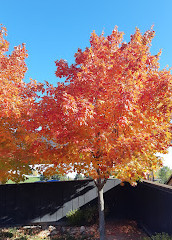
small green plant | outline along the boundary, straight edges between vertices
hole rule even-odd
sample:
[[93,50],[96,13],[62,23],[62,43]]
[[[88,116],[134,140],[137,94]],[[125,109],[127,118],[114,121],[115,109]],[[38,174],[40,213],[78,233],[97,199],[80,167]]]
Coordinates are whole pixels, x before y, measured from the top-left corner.
[[155,235],[151,236],[151,238],[149,237],[144,238],[144,240],[172,240],[172,236],[171,236],[166,233],[158,233]]
[[66,216],[69,223],[69,224],[73,226],[82,224],[84,219],[83,211],[79,209],[74,209],[76,210],[72,210],[67,213]]
[[13,237],[13,233],[9,232],[2,232],[1,230],[0,235],[0,239],[7,239],[8,238],[9,239]]
[[[74,226],[83,225],[81,224],[88,225],[89,225],[97,222],[98,218],[98,210],[97,206],[93,205],[90,205],[85,208],[81,210],[81,209],[72,210],[67,213],[66,216],[68,221],[70,225]],[[105,209],[105,216],[109,213],[107,206]]]

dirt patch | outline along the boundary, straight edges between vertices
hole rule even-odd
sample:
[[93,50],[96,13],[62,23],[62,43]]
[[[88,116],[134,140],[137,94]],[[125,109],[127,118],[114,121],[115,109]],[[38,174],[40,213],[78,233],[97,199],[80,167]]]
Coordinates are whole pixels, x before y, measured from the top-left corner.
[[106,231],[107,239],[110,240],[143,240],[145,236],[146,238],[147,236],[146,234],[142,229],[138,228],[138,227],[136,222],[131,220],[110,220],[112,221],[107,221],[106,226]]

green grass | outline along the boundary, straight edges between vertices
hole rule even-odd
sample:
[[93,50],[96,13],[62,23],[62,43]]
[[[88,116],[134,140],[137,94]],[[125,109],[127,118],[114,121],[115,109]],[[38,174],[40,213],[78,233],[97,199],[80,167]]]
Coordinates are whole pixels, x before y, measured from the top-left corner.
[[[21,183],[30,183],[40,181],[40,177],[31,177],[29,178],[24,181],[18,182]],[[5,183],[8,184],[15,184],[15,182],[11,180],[9,180]]]

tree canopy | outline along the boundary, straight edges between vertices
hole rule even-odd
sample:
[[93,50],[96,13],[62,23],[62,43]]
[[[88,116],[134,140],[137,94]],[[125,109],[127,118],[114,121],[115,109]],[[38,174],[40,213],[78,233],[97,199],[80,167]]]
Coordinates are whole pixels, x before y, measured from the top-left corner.
[[5,181],[9,178],[13,180],[18,181],[23,175],[23,173],[28,173],[29,169],[29,164],[30,160],[28,157],[28,151],[26,154],[26,141],[29,136],[31,136],[31,132],[27,132],[27,130],[25,127],[27,121],[30,121],[31,116],[33,113],[33,106],[35,106],[36,93],[40,85],[33,81],[27,84],[23,81],[27,67],[25,61],[27,56],[27,52],[24,44],[15,47],[11,55],[7,54],[9,49],[9,43],[5,39],[7,32],[5,27],[1,26],[0,31],[0,109],[1,107],[0,114],[0,181]]
[[57,88],[47,82],[46,92],[39,104],[39,114],[35,115],[36,122],[40,122],[41,130],[39,131],[40,139],[44,136],[44,142],[40,143],[36,148],[37,156],[47,163],[52,163],[53,167],[49,171],[53,173],[53,169],[57,167],[58,171],[65,172],[70,169],[75,170],[79,173],[87,174],[95,179],[100,177],[106,179],[112,174],[124,181],[135,182],[136,179],[144,177],[146,172],[161,165],[161,160],[155,156],[156,152],[166,153],[171,139],[170,125],[171,103],[171,75],[170,71],[166,69],[160,70],[158,61],[161,51],[156,55],[152,55],[150,51],[151,42],[154,36],[153,29],[147,31],[142,35],[137,27],[131,39],[128,43],[123,42],[123,33],[118,31],[117,26],[109,36],[105,37],[103,32],[99,37],[94,31],[90,39],[90,46],[83,51],[80,48],[75,55],[75,63],[70,66],[65,60],[58,60],[55,62],[57,67],[56,76],[60,78],[66,78],[66,83],[58,83]]
[[[57,171],[64,173],[75,170],[79,173],[91,176],[95,179],[99,177],[107,179],[111,173],[123,181],[132,182],[139,178],[144,177],[144,173],[161,164],[161,160],[155,156],[156,152],[166,153],[171,139],[170,123],[171,105],[171,72],[166,69],[160,70],[158,61],[160,54],[152,55],[150,51],[151,42],[154,36],[154,30],[149,30],[142,35],[137,27],[128,44],[123,41],[123,33],[118,31],[117,27],[113,30],[111,35],[105,37],[103,32],[99,37],[94,31],[90,39],[90,46],[83,51],[79,48],[75,56],[75,63],[70,66],[62,59],[55,62],[57,67],[56,74],[58,78],[66,78],[66,83],[60,83],[55,87],[47,82],[45,88],[33,81],[27,84],[23,81],[27,68],[25,62],[27,55],[24,43],[15,48],[11,55],[7,55],[9,44],[4,38],[7,30],[1,26],[0,37],[0,57],[1,61],[0,68],[0,103],[1,107],[0,118],[0,134],[1,178],[8,177],[7,169],[21,169],[24,163],[36,163],[53,164],[47,170],[50,175]],[[41,100],[36,102],[38,90],[42,92]]]

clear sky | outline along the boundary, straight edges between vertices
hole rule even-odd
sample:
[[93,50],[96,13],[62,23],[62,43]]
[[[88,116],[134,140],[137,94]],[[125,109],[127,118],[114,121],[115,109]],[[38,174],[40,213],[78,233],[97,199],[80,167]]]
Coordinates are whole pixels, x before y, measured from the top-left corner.
[[[55,66],[54,61],[61,58],[65,59],[71,64],[74,59],[74,54],[78,48],[84,48],[89,45],[90,34],[94,29],[99,35],[103,30],[108,36],[112,31],[116,24],[121,32],[125,32],[124,39],[126,42],[130,40],[130,35],[134,33],[136,27],[140,28],[142,34],[153,25],[156,35],[152,43],[151,53],[155,54],[162,48],[162,53],[160,63],[161,69],[168,65],[172,67],[172,0],[94,0],[65,0],[67,1],[58,0],[0,0],[0,9],[1,7],[0,22],[8,29],[8,35],[7,39],[10,43],[10,52],[15,46],[24,42],[28,51],[29,56],[27,60],[28,71],[25,77],[25,81],[28,82],[30,78],[35,79],[40,82],[48,81],[54,84],[60,80],[55,77]],[[172,167],[172,150],[168,156],[171,160],[168,164]]]

